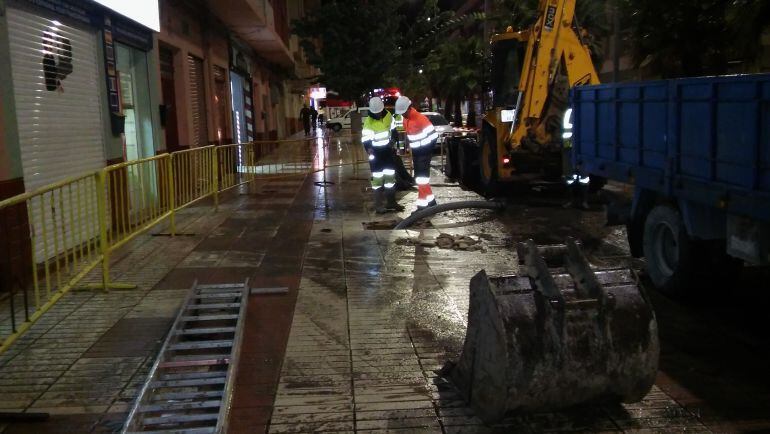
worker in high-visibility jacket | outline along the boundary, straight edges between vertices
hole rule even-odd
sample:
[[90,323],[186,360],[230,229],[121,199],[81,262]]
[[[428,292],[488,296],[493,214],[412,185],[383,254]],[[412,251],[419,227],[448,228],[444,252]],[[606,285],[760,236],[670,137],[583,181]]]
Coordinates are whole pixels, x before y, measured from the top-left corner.
[[430,186],[430,164],[433,153],[433,149],[438,139],[439,135],[430,121],[426,116],[420,113],[413,107],[410,99],[401,95],[397,100],[395,106],[396,115],[402,115],[404,127],[413,158],[414,174],[418,189],[417,209],[421,209],[436,205],[435,197]]
[[378,97],[372,97],[369,102],[369,115],[364,119],[362,133],[362,142],[369,156],[369,161],[372,174],[372,187],[374,194],[375,212],[380,213],[404,210],[404,208],[398,204],[395,198],[396,189],[395,168],[391,144],[395,123],[390,112],[385,110],[383,101]]

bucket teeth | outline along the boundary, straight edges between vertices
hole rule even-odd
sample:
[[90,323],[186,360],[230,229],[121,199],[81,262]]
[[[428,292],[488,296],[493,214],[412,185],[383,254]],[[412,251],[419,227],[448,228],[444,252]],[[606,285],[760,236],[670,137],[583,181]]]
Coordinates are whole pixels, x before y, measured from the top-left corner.
[[482,270],[471,281],[467,334],[462,353],[449,376],[469,403],[485,422],[493,423],[514,411],[546,411],[601,399],[612,399],[628,402],[640,401],[651,389],[657,370],[659,348],[656,318],[631,269],[594,270],[575,240],[569,239],[562,245],[538,246],[530,240],[517,246],[521,274],[512,276],[490,277]]

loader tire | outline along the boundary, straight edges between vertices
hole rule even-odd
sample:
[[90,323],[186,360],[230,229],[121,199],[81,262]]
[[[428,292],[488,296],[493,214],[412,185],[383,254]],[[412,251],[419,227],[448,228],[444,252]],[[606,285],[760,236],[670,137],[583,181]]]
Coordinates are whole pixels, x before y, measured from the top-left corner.
[[498,161],[496,137],[493,130],[485,126],[481,136],[481,141],[479,149],[479,184],[484,195],[488,197],[496,195],[499,190],[499,182]]
[[668,205],[658,205],[648,214],[644,225],[643,248],[646,260],[648,274],[654,285],[661,292],[672,297],[680,297],[685,295],[692,289],[696,282],[695,276],[698,275],[695,244],[688,235],[682,218],[678,210]]

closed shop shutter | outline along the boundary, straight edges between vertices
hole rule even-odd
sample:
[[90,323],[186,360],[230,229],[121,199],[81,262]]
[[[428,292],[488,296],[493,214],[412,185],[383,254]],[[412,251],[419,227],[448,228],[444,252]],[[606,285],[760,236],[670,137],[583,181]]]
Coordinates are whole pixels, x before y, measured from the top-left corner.
[[98,70],[101,64],[98,60],[96,32],[80,30],[23,10],[8,8],[10,55],[24,179],[27,191],[73,176],[101,168],[105,163],[103,144],[102,102],[99,90],[105,85],[99,78]]
[[192,121],[193,131],[191,147],[207,146],[208,142],[205,91],[204,69],[202,60],[192,55],[188,55],[188,59],[190,86],[190,100],[192,115]]
[[[103,64],[97,58],[97,33],[62,24],[54,18],[47,18],[25,10],[9,7],[7,13],[11,66],[23,172],[26,189],[30,191],[67,178],[98,170],[105,165],[102,113],[102,101],[100,90],[105,86],[98,73]],[[39,262],[96,236],[97,227],[84,224],[74,235],[71,230],[75,215],[80,221],[94,222],[95,202],[93,179],[74,184],[66,190],[56,190],[30,202],[30,222],[37,236],[35,242],[35,256]],[[79,215],[73,203],[76,197],[82,199],[85,208]]]

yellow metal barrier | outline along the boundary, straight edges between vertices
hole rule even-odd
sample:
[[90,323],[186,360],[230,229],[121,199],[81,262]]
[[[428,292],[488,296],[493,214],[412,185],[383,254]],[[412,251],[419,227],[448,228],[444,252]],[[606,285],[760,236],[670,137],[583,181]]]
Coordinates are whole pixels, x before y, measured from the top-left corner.
[[318,153],[325,145],[324,138],[307,138],[309,139],[265,141],[257,141],[243,144],[231,145],[217,147],[218,155],[219,192],[259,179],[269,179],[281,177],[302,176],[317,169]]
[[109,251],[118,248],[169,215],[172,209],[168,182],[172,177],[169,167],[170,154],[163,154],[153,157],[109,166],[103,170],[106,199],[105,227]]
[[17,266],[5,272],[14,277],[6,301],[9,309],[0,313],[0,353],[4,351],[25,331],[88,273],[102,261],[105,241],[103,226],[103,215],[104,189],[100,187],[100,178],[104,172],[100,171],[56,183],[0,202],[0,210],[4,216],[15,213],[26,217],[16,220],[17,225],[12,225],[7,221],[0,222],[0,232],[8,245],[30,246],[14,252],[4,252],[10,265],[13,257]]
[[171,153],[173,176],[173,188],[175,192],[174,202],[177,209],[194,203],[215,193],[217,189],[215,170],[216,147],[212,146],[197,148]]
[[[202,147],[109,166],[99,171],[59,182],[0,202],[0,233],[8,245],[31,246],[16,252],[0,252],[8,256],[6,263],[11,267],[12,284],[5,300],[0,299],[0,353],[6,351],[12,343],[64,295],[71,290],[91,271],[101,264],[101,283],[85,287],[103,289],[129,289],[135,286],[113,283],[110,277],[110,256],[114,251],[168,217],[171,236],[176,233],[175,211],[211,196],[218,207],[218,193],[255,180],[302,176],[337,166],[355,165],[368,160],[359,140],[338,140],[334,137],[291,140],[260,141],[234,145]],[[20,216],[12,222],[7,215]]]

